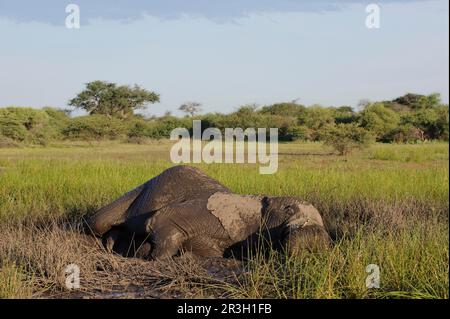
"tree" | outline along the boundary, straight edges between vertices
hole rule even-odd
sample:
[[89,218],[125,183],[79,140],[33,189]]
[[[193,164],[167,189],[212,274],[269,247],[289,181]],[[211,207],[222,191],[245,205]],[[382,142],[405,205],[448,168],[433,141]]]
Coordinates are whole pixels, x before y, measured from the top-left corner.
[[195,102],[186,102],[179,107],[179,110],[184,112],[188,114],[192,117],[196,114],[200,112],[201,112],[201,103]]
[[341,155],[346,155],[350,153],[353,149],[361,149],[369,146],[373,139],[371,134],[363,128],[354,123],[349,124],[340,124],[327,126],[322,133],[322,138],[324,142],[324,145],[330,146],[334,149]]
[[398,125],[400,121],[399,115],[394,111],[390,109],[385,107],[383,103],[374,103],[369,105],[362,111],[360,115],[361,119],[361,126],[368,130],[372,132],[378,141],[384,141],[385,136],[390,134],[391,131],[395,129]]
[[149,103],[154,103],[159,102],[159,94],[144,89],[136,85],[134,87],[124,86],[117,86],[116,84],[102,81],[95,81],[86,84],[86,89],[77,95],[76,97],[69,101],[69,105],[85,110],[91,114],[102,114],[111,117],[126,118],[133,114],[133,111],[137,109],[143,108]]
[[413,142],[415,143],[419,141],[424,141],[425,137],[424,135],[424,131],[419,128],[418,128],[411,124],[402,124],[390,133],[391,137],[390,135],[387,140],[399,143],[408,143]]
[[365,98],[366,99],[363,99],[359,100],[359,101],[357,105],[357,111],[363,110],[365,108],[372,103],[371,102],[370,100]]
[[343,106],[336,108],[334,111],[334,115],[335,121],[337,124],[342,123],[349,123],[356,122],[358,119],[357,114],[354,112],[352,107],[348,106]]
[[264,106],[260,111],[260,113],[265,114],[275,115],[286,116],[298,117],[305,108],[303,105],[297,104],[294,102],[287,102],[283,103],[278,103],[268,106]]
[[294,125],[287,127],[287,139],[291,141],[296,141],[298,140],[305,141],[310,139],[310,129],[304,126]]
[[307,126],[309,128],[314,130],[318,130],[325,126],[330,124],[334,124],[334,109],[330,108],[326,108],[322,106],[318,105],[314,105],[304,109],[301,114],[298,118],[298,124]]
[[448,116],[448,106],[441,106],[434,108],[422,109],[401,118],[404,124],[409,124],[413,125],[423,131],[427,139],[442,139],[446,140],[448,137],[448,127],[449,123]]
[[392,101],[393,102],[410,107],[412,109],[417,110],[415,109],[433,108],[439,106],[441,102],[441,97],[439,93],[435,93],[428,95],[424,95],[408,93],[403,96],[397,98]]

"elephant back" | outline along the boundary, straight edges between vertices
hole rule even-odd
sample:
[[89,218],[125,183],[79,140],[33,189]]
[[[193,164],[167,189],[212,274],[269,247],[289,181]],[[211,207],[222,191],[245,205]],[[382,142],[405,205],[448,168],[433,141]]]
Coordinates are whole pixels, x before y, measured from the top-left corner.
[[200,170],[194,167],[188,166],[176,166],[166,170],[159,175],[153,178],[144,184],[144,188],[141,193],[136,199],[130,207],[128,211],[127,219],[139,216],[145,214],[147,218],[153,212],[157,211],[166,206],[175,203],[180,203],[189,200],[206,198],[217,192],[230,193],[231,191],[216,180],[208,176]]

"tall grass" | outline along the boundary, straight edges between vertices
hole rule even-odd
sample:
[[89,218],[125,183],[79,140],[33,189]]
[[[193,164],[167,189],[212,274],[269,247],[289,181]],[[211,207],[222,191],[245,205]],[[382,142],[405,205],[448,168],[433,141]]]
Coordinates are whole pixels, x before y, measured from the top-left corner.
[[[236,298],[448,298],[448,229],[440,229],[438,224],[421,229],[412,230],[403,230],[397,233],[388,233],[380,231],[369,232],[361,230],[350,239],[337,240],[331,251],[301,256],[287,256],[274,252],[268,258],[258,254],[247,263],[246,274],[237,286],[228,286],[231,295]],[[380,288],[367,288],[366,279],[369,274],[365,272],[366,266],[370,264],[378,265],[380,270]]]
[[[334,240],[334,246],[330,251],[298,257],[289,257],[273,251],[268,259],[257,255],[245,263],[246,270],[236,283],[214,286],[228,296],[250,298],[448,298],[449,249],[448,244],[448,197],[449,193],[448,144],[441,143],[418,145],[376,145],[367,150],[344,157],[331,155],[317,143],[295,144],[280,144],[280,166],[276,175],[259,175],[257,165],[197,165],[237,193],[299,196],[318,207]],[[26,297],[31,295],[29,278],[36,276],[40,279],[52,280],[48,266],[46,271],[39,271],[42,256],[30,253],[39,246],[30,239],[31,250],[23,250],[19,238],[16,244],[12,225],[18,225],[31,218],[56,220],[69,217],[79,221],[80,217],[90,213],[123,193],[158,174],[172,164],[168,161],[169,145],[166,141],[147,145],[127,145],[107,143],[94,146],[82,145],[63,145],[47,148],[0,149],[0,227],[3,232],[0,237],[9,238],[8,244],[0,245],[0,297]],[[365,267],[372,263],[381,266],[381,289],[367,289],[365,285]],[[40,241],[51,241],[53,237],[40,234]]]
[[428,143],[430,144],[414,145],[380,145],[372,147],[369,158],[387,161],[395,161],[419,163],[432,160],[448,160],[448,144],[438,143]]
[[[233,165],[201,166],[208,174],[216,178],[236,192],[246,194],[264,194],[298,196],[315,203],[329,204],[357,199],[395,201],[406,199],[414,199],[429,203],[431,209],[446,202],[448,191],[448,169],[444,166],[419,168],[379,166],[380,167],[355,167],[350,163],[346,165],[331,165],[322,168],[306,167],[299,164],[292,164],[285,168],[281,168],[275,176],[259,175],[257,169],[251,166],[237,167]],[[165,161],[125,162],[114,160],[49,160],[37,159],[21,160],[3,161],[4,169],[0,176],[0,219],[33,215],[58,216],[70,214],[83,214],[97,208],[123,193],[158,174],[171,165]]]
[[32,295],[32,281],[24,270],[12,263],[0,265],[0,299],[12,298],[19,299],[30,298]]

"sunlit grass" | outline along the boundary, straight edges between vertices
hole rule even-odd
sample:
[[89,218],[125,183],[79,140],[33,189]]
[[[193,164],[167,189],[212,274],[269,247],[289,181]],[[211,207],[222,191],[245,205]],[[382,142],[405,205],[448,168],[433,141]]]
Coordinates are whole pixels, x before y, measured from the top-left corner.
[[[228,293],[234,297],[261,298],[448,298],[448,197],[449,193],[448,144],[434,143],[419,145],[376,145],[345,157],[330,155],[329,150],[317,143],[280,144],[280,170],[274,175],[259,175],[258,166],[249,164],[239,165],[232,164],[198,165],[208,174],[217,179],[237,193],[299,196],[311,202],[320,209],[335,240],[332,251],[300,258],[291,258],[275,253],[269,258],[256,257],[246,264],[248,272],[236,286],[227,286]],[[43,217],[78,217],[94,211],[123,193],[158,174],[173,165],[169,160],[170,141],[161,141],[143,145],[131,145],[112,142],[89,145],[85,143],[55,145],[45,148],[0,149],[0,223],[32,216]],[[30,294],[22,289],[22,268],[8,265],[0,270],[0,297],[26,297]],[[378,264],[381,270],[381,288],[368,290],[365,286],[365,266],[371,263]]]
[[19,267],[13,264],[7,264],[1,265],[0,263],[0,299],[10,299],[8,298],[21,299],[28,298],[32,296],[32,292],[30,280],[27,275],[25,271]]

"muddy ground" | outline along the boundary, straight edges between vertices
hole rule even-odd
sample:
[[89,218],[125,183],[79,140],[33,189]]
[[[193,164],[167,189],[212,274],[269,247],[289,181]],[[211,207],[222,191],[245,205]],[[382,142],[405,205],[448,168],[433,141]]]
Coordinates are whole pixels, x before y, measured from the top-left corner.
[[[230,291],[229,287],[238,283],[244,267],[242,262],[232,258],[208,258],[196,256],[188,252],[172,258],[159,261],[152,261],[136,258],[128,258],[106,251],[100,240],[82,232],[79,224],[60,222],[38,221],[34,219],[28,222],[0,224],[0,262],[18,269],[26,280],[26,285],[32,287],[32,298],[193,298],[197,297],[210,298],[227,298]],[[73,283],[74,268],[67,268],[75,264],[79,271],[79,289],[67,290],[67,282]]]
[[[165,262],[145,261],[134,259],[129,259],[130,267],[138,267],[140,275],[135,277],[135,282],[127,276],[121,277],[120,273],[114,274],[116,278],[115,283],[104,288],[101,284],[97,289],[92,284],[87,290],[82,287],[78,290],[69,291],[65,289],[48,294],[43,294],[41,298],[64,299],[151,299],[201,298],[225,298],[229,297],[224,291],[225,285],[239,285],[239,278],[243,273],[243,262],[230,258],[209,258],[196,256],[190,253],[186,253]],[[99,282],[103,275],[99,269]],[[117,256],[121,258],[126,264],[126,258]]]

